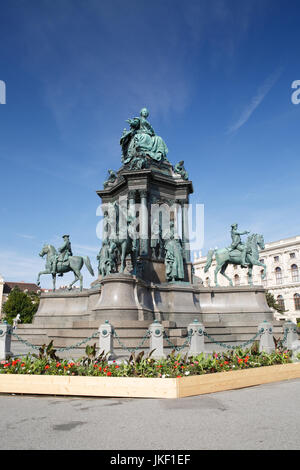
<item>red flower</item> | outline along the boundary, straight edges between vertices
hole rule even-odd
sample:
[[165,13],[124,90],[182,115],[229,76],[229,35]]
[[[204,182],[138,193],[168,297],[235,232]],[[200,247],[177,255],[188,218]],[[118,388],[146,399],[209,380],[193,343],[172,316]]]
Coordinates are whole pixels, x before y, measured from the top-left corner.
[[112,375],[110,371],[108,371],[107,374],[107,376],[111,376]]
[[47,365],[46,364],[45,369],[49,369],[49,367],[51,366]]

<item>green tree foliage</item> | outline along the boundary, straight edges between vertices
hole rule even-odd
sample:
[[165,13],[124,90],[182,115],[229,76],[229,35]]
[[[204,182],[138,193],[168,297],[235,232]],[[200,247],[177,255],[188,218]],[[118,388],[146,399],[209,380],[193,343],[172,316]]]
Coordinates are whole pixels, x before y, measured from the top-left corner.
[[275,298],[272,293],[268,292],[266,292],[266,296],[267,302],[269,307],[274,309],[281,313],[285,312],[285,310],[282,306],[278,304]]
[[31,292],[26,293],[21,291],[18,287],[15,287],[10,293],[7,300],[3,306],[3,311],[5,315],[5,319],[9,324],[13,324],[13,319],[20,313],[20,317],[21,323],[31,323],[36,312],[38,308],[40,298],[38,294]]

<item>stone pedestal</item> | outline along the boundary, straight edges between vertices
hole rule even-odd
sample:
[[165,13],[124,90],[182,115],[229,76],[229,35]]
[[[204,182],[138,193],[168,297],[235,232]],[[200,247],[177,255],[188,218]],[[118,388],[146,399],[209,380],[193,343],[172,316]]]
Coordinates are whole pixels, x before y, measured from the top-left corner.
[[[138,280],[136,277],[129,274],[123,274],[119,273],[106,276],[101,282],[101,295],[93,310],[90,320],[97,320],[102,321],[109,320],[113,323],[114,321],[143,320],[153,320],[153,315],[151,297],[143,288],[143,282]],[[150,305],[146,304],[150,301]]]
[[50,326],[59,322],[62,328],[72,325],[74,321],[78,321],[87,319],[91,313],[93,308],[100,296],[100,287],[92,289],[87,289],[81,292],[77,289],[67,290],[58,290],[54,292],[42,293],[38,310],[34,317],[33,323],[35,326],[46,327]]
[[258,324],[264,320],[273,321],[273,312],[268,305],[266,300],[265,289],[261,286],[241,286],[237,287],[200,287],[197,291],[197,296],[201,310],[204,325],[211,322],[223,323],[225,325],[231,325],[249,322]]
[[160,320],[175,321],[177,326],[186,328],[188,324],[192,322],[195,318],[202,322],[202,317],[201,310],[197,296],[197,292],[194,286],[188,283],[181,282],[183,283],[166,283],[159,285],[152,286],[154,299],[156,308],[159,313]]

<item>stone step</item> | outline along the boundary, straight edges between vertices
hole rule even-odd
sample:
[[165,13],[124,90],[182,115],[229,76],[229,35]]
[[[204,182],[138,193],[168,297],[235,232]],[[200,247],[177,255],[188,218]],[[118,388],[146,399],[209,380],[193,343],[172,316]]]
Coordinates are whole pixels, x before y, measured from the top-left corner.
[[[98,329],[83,329],[75,328],[71,329],[61,328],[59,329],[55,328],[51,328],[43,329],[30,327],[32,328],[18,328],[14,331],[18,336],[23,337],[30,335],[32,336],[36,335],[40,335],[45,336],[45,334],[50,337],[74,337],[83,339],[92,335],[98,331]],[[130,328],[119,328],[115,330],[120,337],[142,337],[147,332],[148,328],[142,328],[138,329]],[[186,335],[186,330],[181,328],[165,328],[166,334],[172,336],[182,336]]]
[[[258,331],[257,327],[249,327],[237,326],[235,327],[206,327],[204,331],[211,335],[216,334],[230,334],[228,333],[237,334],[241,333],[244,334],[250,334],[255,335]],[[282,327],[273,327],[273,333],[282,333]]]
[[[110,321],[111,325],[116,329],[137,328],[148,328],[153,321],[131,321],[128,320],[124,321]],[[105,322],[93,321],[77,321],[73,323],[73,328],[92,328],[97,329]],[[176,323],[172,321],[161,321],[162,325],[166,328],[176,328]]]

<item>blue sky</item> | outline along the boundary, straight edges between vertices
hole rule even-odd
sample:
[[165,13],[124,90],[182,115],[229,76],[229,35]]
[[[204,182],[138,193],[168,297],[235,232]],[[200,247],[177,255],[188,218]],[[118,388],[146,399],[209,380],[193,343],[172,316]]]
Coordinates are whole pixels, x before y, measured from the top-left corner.
[[[96,272],[96,255],[101,245],[95,233],[99,218],[96,213],[100,200],[94,191],[101,189],[109,168],[121,167],[119,139],[128,118],[136,115],[144,105],[150,110],[149,120],[157,133],[163,137],[169,149],[168,159],[174,164],[183,159],[194,185],[191,202],[205,204],[205,236],[203,254],[211,247],[230,244],[230,224],[237,221],[240,227],[263,234],[266,242],[300,234],[299,138],[300,106],[292,103],[292,81],[300,79],[300,67],[298,55],[300,1],[262,0],[190,0],[186,2],[175,0],[112,0],[108,2],[97,0],[11,0],[1,3],[0,30],[0,79],[6,83],[6,105],[0,105],[0,149],[1,169],[0,192],[0,273],[10,281],[34,281],[46,263],[37,255],[45,241],[59,247],[65,232],[70,233],[74,254],[89,255]],[[50,276],[43,276],[42,287],[50,286]],[[85,287],[92,279],[84,269]],[[64,284],[73,278],[68,274],[60,282]]]

